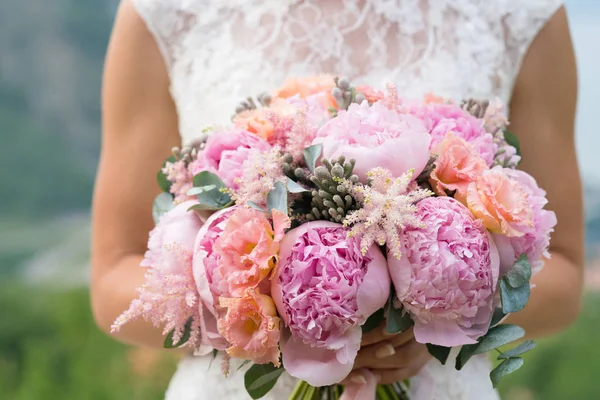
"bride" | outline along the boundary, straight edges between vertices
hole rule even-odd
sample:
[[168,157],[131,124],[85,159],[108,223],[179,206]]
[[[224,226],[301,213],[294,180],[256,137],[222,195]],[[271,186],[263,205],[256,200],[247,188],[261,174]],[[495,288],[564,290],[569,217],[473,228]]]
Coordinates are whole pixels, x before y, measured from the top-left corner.
[[[280,86],[287,77],[312,75],[325,72],[350,76],[355,82],[381,86],[394,81],[402,96],[415,97],[430,92],[453,99],[498,97],[509,105],[511,129],[520,139],[525,162],[521,165],[548,191],[549,206],[556,212],[559,223],[552,237],[552,258],[534,280],[536,286],[527,308],[509,319],[525,328],[529,337],[540,337],[566,328],[578,315],[582,288],[583,242],[581,189],[574,145],[574,118],[576,102],[576,68],[565,11],[560,0],[260,0],[123,0],[118,13],[106,61],[103,96],[103,134],[102,151],[93,203],[92,300],[94,313],[99,326],[107,331],[115,318],[130,304],[143,280],[144,269],[139,267],[152,226],[151,204],[159,190],[154,177],[171,148],[196,139],[207,124],[227,122],[240,99]],[[427,375],[435,381],[430,398],[483,400],[499,398],[489,382],[490,364],[482,355],[459,372],[430,358],[424,345],[415,342],[410,332],[391,337],[376,331],[365,338],[355,367],[371,368],[383,383],[412,378],[411,390],[419,389],[419,380]],[[242,371],[236,371],[225,379],[217,367],[209,368],[210,358],[187,356],[181,363],[166,394],[167,400],[246,399]],[[161,331],[142,321],[126,325],[117,338],[133,345],[162,347]],[[295,383],[284,375],[267,399],[285,399]],[[353,373],[348,379],[360,382],[365,378]]]

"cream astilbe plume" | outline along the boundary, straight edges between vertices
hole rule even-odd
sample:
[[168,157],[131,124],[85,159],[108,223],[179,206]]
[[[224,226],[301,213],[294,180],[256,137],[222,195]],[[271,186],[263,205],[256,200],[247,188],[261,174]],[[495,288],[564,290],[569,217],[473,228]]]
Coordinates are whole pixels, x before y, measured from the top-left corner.
[[414,171],[410,170],[397,178],[393,178],[389,170],[377,167],[367,173],[371,185],[354,184],[348,181],[344,182],[352,196],[361,204],[361,208],[350,213],[344,220],[344,225],[351,228],[349,236],[357,236],[361,238],[361,250],[364,254],[372,244],[387,245],[390,253],[399,259],[401,256],[399,230],[407,226],[420,227],[422,223],[416,214],[416,203],[434,194],[429,190],[419,188],[415,189],[412,178]]

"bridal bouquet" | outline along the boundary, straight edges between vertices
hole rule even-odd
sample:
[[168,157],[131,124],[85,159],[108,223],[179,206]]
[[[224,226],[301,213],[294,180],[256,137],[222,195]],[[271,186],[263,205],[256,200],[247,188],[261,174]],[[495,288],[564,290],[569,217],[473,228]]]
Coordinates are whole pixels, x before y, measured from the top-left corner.
[[530,175],[516,169],[520,160],[518,142],[509,132],[500,102],[467,100],[458,104],[431,95],[419,100],[402,99],[391,84],[383,92],[367,86],[352,86],[346,78],[322,77],[291,80],[277,91],[239,104],[231,126],[208,128],[206,138],[185,149],[175,149],[157,176],[163,192],[153,204],[157,227],[151,232],[143,266],[147,268],[146,283],[139,290],[139,297],[115,322],[113,330],[140,316],[164,328],[165,347],[191,346],[197,355],[224,352],[222,370],[227,375],[231,356],[253,364],[244,375],[247,391],[254,399],[266,395],[284,370],[301,381],[290,399],[407,399],[407,384],[379,385],[368,370],[365,385],[339,386],[352,370],[363,333],[383,325],[392,334],[412,328],[416,341],[426,344],[431,354],[444,365],[453,346],[461,349],[452,360],[458,370],[474,355],[497,349],[499,364],[491,373],[492,384],[524,364],[520,355],[535,346],[530,340],[508,351],[503,346],[524,336],[522,328],[502,322],[507,314],[521,310],[529,300],[531,275],[541,270],[556,219],[553,212],[545,210],[545,193]]

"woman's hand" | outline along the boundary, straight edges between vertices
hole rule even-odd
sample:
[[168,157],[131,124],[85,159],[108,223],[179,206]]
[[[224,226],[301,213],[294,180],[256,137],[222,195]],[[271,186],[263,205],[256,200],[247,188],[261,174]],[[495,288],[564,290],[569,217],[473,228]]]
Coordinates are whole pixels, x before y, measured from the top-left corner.
[[415,341],[412,329],[392,336],[385,331],[386,327],[382,326],[363,335],[362,346],[354,363],[354,371],[347,379],[355,383],[364,383],[365,379],[358,370],[365,368],[369,369],[376,377],[377,383],[388,384],[405,380],[414,376],[424,367],[431,357],[425,345]]

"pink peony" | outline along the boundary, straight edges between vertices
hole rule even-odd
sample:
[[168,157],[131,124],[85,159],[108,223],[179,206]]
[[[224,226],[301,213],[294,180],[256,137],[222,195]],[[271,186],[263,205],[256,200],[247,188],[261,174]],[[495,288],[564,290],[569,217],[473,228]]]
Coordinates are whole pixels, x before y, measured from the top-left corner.
[[280,323],[273,300],[269,296],[261,294],[256,290],[248,290],[242,298],[220,298],[220,306],[227,310],[225,316],[218,321],[219,331],[230,344],[226,351],[230,356],[250,360],[255,363],[260,364],[272,363],[276,366],[280,365],[279,339],[280,335],[279,327]]
[[497,147],[493,139],[493,135],[485,131],[483,121],[478,119],[471,115],[466,111],[454,104],[433,102],[424,107],[420,105],[410,110],[410,113],[424,120],[427,129],[431,134],[431,148],[435,147],[445,139],[447,133],[451,131],[455,135],[463,139],[472,145],[490,167],[493,162]]
[[486,333],[494,310],[494,296],[499,274],[499,256],[491,236],[482,225],[460,202],[448,197],[437,197],[421,200],[416,207],[425,227],[409,227],[403,230],[402,248],[403,256],[400,260],[388,255],[389,268],[398,298],[415,322],[414,335],[418,342],[451,347],[475,343],[477,338]]
[[518,182],[509,178],[504,169],[500,168],[494,168],[486,171],[468,186],[466,201],[468,207],[476,217],[482,220],[484,226],[492,232],[498,234],[503,234],[510,237],[517,237],[522,236],[534,226],[532,205],[530,203],[527,190]]
[[235,189],[239,186],[235,179],[242,175],[242,169],[244,164],[251,156],[252,152],[256,151],[263,152],[270,150],[271,146],[264,140],[248,132],[242,130],[234,129],[234,130],[216,133],[209,138],[203,151],[199,153],[198,158],[189,165],[193,175],[203,171],[209,171],[219,176],[223,181],[227,187]]
[[351,104],[347,111],[341,110],[336,118],[329,121],[318,130],[317,137],[313,143],[323,143],[323,158],[334,159],[343,155],[350,159],[356,159],[354,171],[364,183],[368,171],[378,166],[389,170],[395,178],[414,168],[415,177],[423,170],[429,159],[430,137],[421,121],[409,115],[400,114],[377,102],[371,106],[366,102],[360,105],[356,104]]
[[430,183],[435,193],[439,195],[445,196],[447,191],[456,191],[455,197],[464,199],[469,185],[488,168],[486,163],[470,144],[463,139],[450,132],[440,144],[433,149],[432,153],[439,155],[435,162],[435,167],[430,176]]
[[550,258],[548,248],[550,241],[550,235],[553,231],[557,221],[555,213],[543,208],[547,203],[546,195],[545,191],[539,188],[534,178],[522,171],[510,169],[503,169],[504,173],[512,180],[518,182],[528,194],[528,201],[532,208],[533,212],[533,226],[525,231],[525,235],[518,237],[508,237],[504,235],[494,235],[494,239],[498,247],[500,258],[501,274],[507,272],[512,266],[518,257],[523,254],[527,254],[533,273],[538,272],[543,266],[544,262],[542,258]]
[[130,308],[121,315],[112,326],[112,331],[118,331],[123,325],[132,320],[141,317],[152,322],[156,326],[164,325],[163,333],[166,334],[174,329],[173,341],[178,342],[182,336],[184,328],[189,318],[193,318],[192,333],[187,345],[197,348],[200,344],[199,326],[201,318],[198,310],[202,307],[201,301],[195,285],[192,269],[192,259],[194,243],[197,233],[201,230],[202,223],[196,214],[187,210],[198,202],[188,201],[178,205],[174,209],[163,215],[158,224],[150,233],[148,249],[140,266],[147,268],[144,285],[138,291],[140,296],[131,303]]
[[229,298],[243,295],[249,289],[259,287],[275,266],[280,241],[286,228],[289,227],[289,219],[281,212],[273,211],[273,228],[264,213],[257,210],[235,207],[219,211],[212,215],[198,234],[194,249],[194,262],[193,269],[198,291],[205,306],[203,317],[203,341],[208,345],[223,351],[225,344],[221,336],[217,331],[216,321],[223,313],[218,306],[220,298]]
[[368,317],[384,305],[389,295],[390,279],[385,258],[377,246],[373,245],[363,257],[359,240],[347,239],[347,230],[337,223],[319,221],[306,223],[287,233],[281,243],[280,261],[272,282],[272,295],[280,315],[289,330],[282,339],[281,348],[284,366],[290,374],[315,386],[323,386],[341,382],[352,369],[353,363],[359,349],[362,335],[361,326]]

